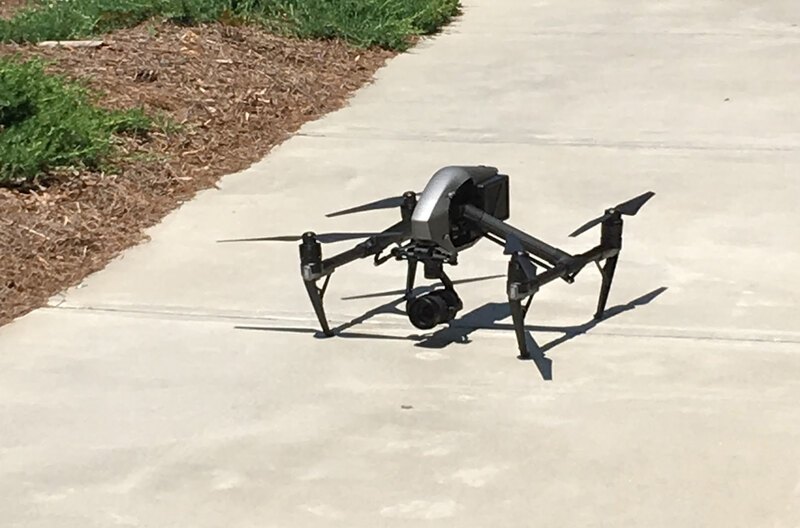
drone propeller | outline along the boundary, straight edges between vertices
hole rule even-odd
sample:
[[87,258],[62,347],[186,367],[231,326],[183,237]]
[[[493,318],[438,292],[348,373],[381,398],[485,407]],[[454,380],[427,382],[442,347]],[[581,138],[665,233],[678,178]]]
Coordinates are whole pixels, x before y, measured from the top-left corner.
[[413,198],[417,194],[412,192],[408,192],[403,195],[386,198],[365,204],[327,214],[326,217],[333,217],[356,213],[375,210],[386,209],[391,209],[403,206],[409,197]]
[[649,191],[643,194],[625,202],[619,204],[607,210],[605,214],[587,222],[569,235],[571,237],[575,237],[596,226],[607,220],[616,214],[632,216],[636,215],[640,209],[648,200],[654,196],[655,192]]
[[[311,233],[318,242],[323,243],[331,243],[356,239],[375,237],[390,237],[399,235],[400,233],[389,232],[373,233],[356,233],[336,232],[334,233],[327,233],[317,234]],[[285,235],[281,236],[263,237],[236,239],[220,240],[220,242],[294,242],[302,240],[303,235]]]
[[504,249],[504,254],[509,255],[516,259],[525,275],[527,280],[533,280],[536,276],[536,267],[530,259],[524,249],[519,239],[513,235],[509,235],[506,240],[506,243]]

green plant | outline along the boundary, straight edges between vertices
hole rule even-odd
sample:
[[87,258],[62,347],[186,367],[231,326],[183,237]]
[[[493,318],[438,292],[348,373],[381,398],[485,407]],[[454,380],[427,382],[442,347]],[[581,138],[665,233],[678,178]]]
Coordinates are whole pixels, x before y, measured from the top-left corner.
[[279,21],[285,31],[302,37],[321,38],[343,38],[357,45],[366,47],[373,46],[402,50],[410,45],[409,37],[432,33],[459,12],[459,0],[277,0],[266,4],[259,3],[267,12],[264,20]]
[[343,38],[354,44],[365,47],[374,46],[403,50],[409,46],[411,37],[434,32],[459,12],[459,0],[51,0],[24,10],[9,21],[0,21],[0,41],[29,42],[87,37],[120,28],[133,26],[152,18],[159,18],[182,24],[193,24],[215,21],[259,23],[274,31],[306,38]]
[[152,121],[139,109],[124,111],[107,111],[94,106],[91,94],[83,87],[62,77],[46,74],[42,61],[34,60],[23,62],[11,57],[0,58],[0,184],[14,184],[32,180],[54,168],[74,166],[96,167],[113,151],[112,140],[114,134],[145,134],[152,126]]

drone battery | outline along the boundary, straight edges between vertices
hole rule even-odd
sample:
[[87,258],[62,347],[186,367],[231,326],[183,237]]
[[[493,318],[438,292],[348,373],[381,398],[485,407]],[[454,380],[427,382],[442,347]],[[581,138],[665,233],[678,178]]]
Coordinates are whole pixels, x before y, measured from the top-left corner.
[[479,207],[487,213],[500,220],[504,220],[508,219],[510,215],[509,204],[509,179],[507,175],[499,174],[495,175],[476,183],[481,202]]

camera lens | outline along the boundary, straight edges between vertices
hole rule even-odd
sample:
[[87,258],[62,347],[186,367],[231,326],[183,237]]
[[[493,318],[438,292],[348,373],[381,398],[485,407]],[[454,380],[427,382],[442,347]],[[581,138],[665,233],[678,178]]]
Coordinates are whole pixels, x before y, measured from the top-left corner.
[[421,329],[430,329],[439,324],[445,323],[454,319],[457,313],[463,306],[461,301],[454,291],[444,289],[434,291],[415,298],[408,301],[406,309],[409,319],[414,326]]

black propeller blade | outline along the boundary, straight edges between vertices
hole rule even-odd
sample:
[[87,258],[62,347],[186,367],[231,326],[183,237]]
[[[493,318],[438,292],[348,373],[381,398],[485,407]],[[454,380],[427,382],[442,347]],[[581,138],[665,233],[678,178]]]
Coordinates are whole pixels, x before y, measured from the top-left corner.
[[[333,233],[324,233],[314,235],[317,241],[321,243],[331,243],[349,240],[376,237],[391,237],[400,235],[401,233],[390,232],[372,233],[356,233],[337,232]],[[262,237],[238,239],[221,240],[217,242],[294,242],[299,241],[304,237],[301,235],[284,235],[282,236]]]
[[625,202],[619,204],[608,210],[605,214],[586,223],[570,234],[569,237],[575,237],[600,224],[614,215],[618,213],[624,215],[632,216],[636,215],[643,205],[656,194],[652,190],[645,193]]
[[536,267],[530,259],[524,249],[519,239],[513,235],[509,235],[506,240],[506,243],[504,249],[504,254],[516,257],[527,279],[532,281],[536,276]]
[[373,210],[397,208],[401,206],[404,200],[402,196],[397,196],[383,199],[350,208],[327,214],[326,217],[333,217]]
[[386,198],[365,204],[327,214],[326,217],[333,217],[367,211],[384,209],[401,208],[410,195],[411,199],[419,193],[409,192],[404,195]]
[[631,216],[636,215],[643,205],[656,194],[651,191],[649,191],[632,199],[617,205],[614,209],[622,214]]

